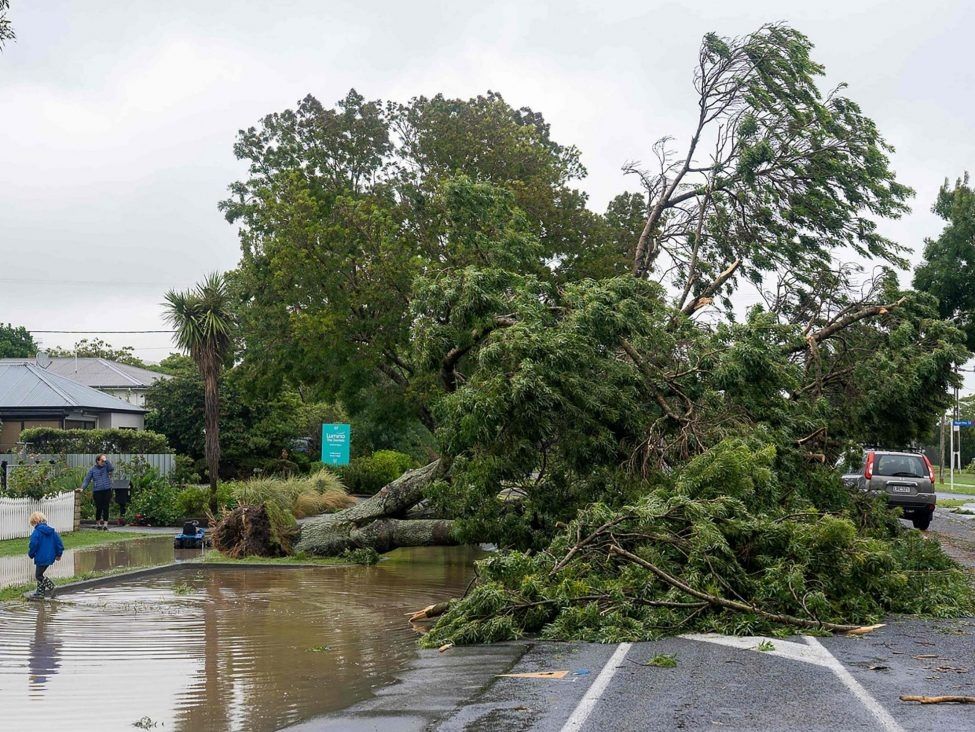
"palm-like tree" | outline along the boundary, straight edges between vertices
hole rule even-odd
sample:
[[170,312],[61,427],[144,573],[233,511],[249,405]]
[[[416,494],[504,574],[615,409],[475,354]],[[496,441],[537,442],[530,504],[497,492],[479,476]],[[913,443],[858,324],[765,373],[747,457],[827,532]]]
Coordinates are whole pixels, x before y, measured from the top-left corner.
[[205,388],[205,454],[208,468],[210,488],[209,504],[212,514],[217,514],[217,488],[220,453],[219,434],[219,395],[218,384],[221,368],[231,350],[234,330],[234,318],[229,294],[223,276],[213,272],[192,289],[180,292],[172,290],[165,294],[165,318],[175,331],[174,341],[178,347],[189,352],[197,366],[203,379]]

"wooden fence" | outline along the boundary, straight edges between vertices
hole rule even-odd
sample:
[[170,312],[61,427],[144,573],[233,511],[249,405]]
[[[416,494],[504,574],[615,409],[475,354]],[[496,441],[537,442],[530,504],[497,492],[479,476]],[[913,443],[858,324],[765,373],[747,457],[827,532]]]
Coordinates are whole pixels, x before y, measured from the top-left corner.
[[[85,454],[70,453],[61,455],[31,455],[26,458],[16,454],[0,454],[0,461],[7,462],[7,471],[18,465],[44,463],[52,461],[57,462],[63,461],[70,468],[82,467],[87,468],[93,466],[99,453]],[[175,466],[175,455],[170,453],[156,454],[122,454],[108,453],[108,458],[116,469],[113,477],[118,478],[125,477],[121,464],[130,462],[138,458],[145,460],[149,465],[157,470],[161,476],[167,476]]]
[[29,518],[34,511],[41,511],[47,516],[48,524],[61,533],[71,532],[75,527],[76,498],[74,492],[68,492],[49,498],[35,500],[28,498],[0,498],[0,540],[26,537],[30,535]]

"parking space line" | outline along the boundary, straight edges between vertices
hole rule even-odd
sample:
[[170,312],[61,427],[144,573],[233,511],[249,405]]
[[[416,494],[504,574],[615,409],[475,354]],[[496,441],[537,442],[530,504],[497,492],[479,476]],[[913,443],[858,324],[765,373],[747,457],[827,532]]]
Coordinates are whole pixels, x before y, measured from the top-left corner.
[[560,732],[574,732],[581,729],[591,713],[599,699],[620,666],[633,643],[621,643],[605,665],[562,728]]

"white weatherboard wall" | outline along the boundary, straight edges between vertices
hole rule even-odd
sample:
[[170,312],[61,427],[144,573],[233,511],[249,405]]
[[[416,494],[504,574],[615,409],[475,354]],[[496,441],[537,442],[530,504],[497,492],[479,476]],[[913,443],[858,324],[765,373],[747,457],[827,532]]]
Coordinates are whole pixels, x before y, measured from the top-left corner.
[[31,530],[28,517],[35,511],[40,511],[46,515],[49,525],[61,534],[73,531],[75,502],[74,493],[69,492],[38,501],[28,498],[0,498],[0,540],[29,537]]

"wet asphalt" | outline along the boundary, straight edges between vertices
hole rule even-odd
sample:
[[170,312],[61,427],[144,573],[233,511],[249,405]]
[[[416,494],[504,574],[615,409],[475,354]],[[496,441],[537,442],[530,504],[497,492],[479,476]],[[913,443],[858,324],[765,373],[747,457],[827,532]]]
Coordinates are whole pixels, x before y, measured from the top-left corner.
[[[620,646],[579,643],[516,642],[484,647],[451,648],[442,653],[423,650],[396,683],[378,690],[374,698],[337,713],[288,728],[305,732],[315,730],[485,732],[503,731],[600,732],[607,730],[783,730],[866,730],[956,732],[975,730],[975,704],[920,704],[901,701],[900,696],[975,696],[975,619],[925,620],[890,618],[885,626],[862,637],[764,639],[760,638],[684,637]],[[958,560],[975,568],[975,519],[938,510],[928,537],[942,541]],[[564,678],[510,678],[498,674],[565,670]],[[661,668],[644,664],[659,653],[676,657],[676,668]]]

